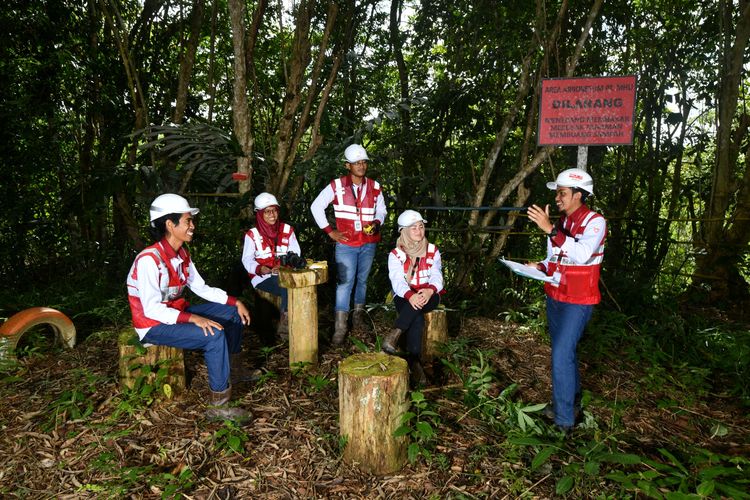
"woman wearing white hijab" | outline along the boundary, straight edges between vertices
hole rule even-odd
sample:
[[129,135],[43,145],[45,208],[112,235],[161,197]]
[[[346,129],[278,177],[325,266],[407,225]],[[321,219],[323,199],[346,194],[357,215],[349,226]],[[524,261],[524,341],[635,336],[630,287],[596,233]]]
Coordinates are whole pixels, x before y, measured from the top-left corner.
[[437,247],[425,238],[425,221],[420,214],[413,210],[406,210],[398,218],[400,235],[395,249],[390,252],[388,260],[389,275],[394,295],[394,300],[398,315],[393,328],[386,336],[382,345],[382,351],[394,355],[397,350],[397,343],[402,334],[406,332],[406,347],[413,385],[426,385],[427,381],[421,362],[422,336],[424,324],[424,314],[433,310],[440,304],[440,294],[444,293],[441,256]]

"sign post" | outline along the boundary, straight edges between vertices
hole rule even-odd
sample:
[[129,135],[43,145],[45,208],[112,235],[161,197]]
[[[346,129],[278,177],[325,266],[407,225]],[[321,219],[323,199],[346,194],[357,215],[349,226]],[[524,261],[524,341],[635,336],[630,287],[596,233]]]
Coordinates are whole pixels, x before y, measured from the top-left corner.
[[629,145],[633,143],[636,88],[636,75],[629,76],[618,76],[553,79],[544,79],[542,83],[538,129],[538,145],[578,145],[577,167],[586,170],[588,145]]

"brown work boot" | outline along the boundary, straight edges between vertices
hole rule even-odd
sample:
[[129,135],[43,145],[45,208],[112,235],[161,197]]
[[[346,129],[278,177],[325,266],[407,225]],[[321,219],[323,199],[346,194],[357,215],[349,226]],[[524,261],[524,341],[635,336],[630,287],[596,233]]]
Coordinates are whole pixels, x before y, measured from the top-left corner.
[[400,329],[395,327],[385,336],[381,345],[381,350],[389,354],[395,354],[397,351],[397,345],[400,335],[404,332]]
[[366,332],[370,332],[371,328],[368,315],[364,304],[355,304],[353,309],[352,324],[353,329]]
[[284,312],[280,313],[280,316],[276,332],[278,337],[283,341],[288,341],[289,335],[288,312],[284,311]]
[[206,412],[206,417],[212,421],[220,421],[229,420],[241,425],[249,423],[252,419],[252,414],[245,410],[235,407],[230,407],[228,404],[231,398],[231,384],[224,391],[218,392],[210,391],[208,404],[210,404]]
[[260,379],[262,373],[260,369],[249,370],[243,361],[243,357],[241,352],[230,354],[230,375],[231,383],[236,384],[248,382],[255,382]]
[[344,311],[335,311],[335,327],[334,334],[332,340],[333,345],[337,346],[342,344],[346,336],[347,330],[348,312]]

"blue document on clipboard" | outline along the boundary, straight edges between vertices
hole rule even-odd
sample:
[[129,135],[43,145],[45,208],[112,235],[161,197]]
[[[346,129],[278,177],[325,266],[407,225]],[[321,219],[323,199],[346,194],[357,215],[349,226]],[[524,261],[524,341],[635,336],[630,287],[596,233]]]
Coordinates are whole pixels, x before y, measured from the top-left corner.
[[556,285],[560,283],[552,277],[554,276],[549,276],[535,268],[527,266],[521,263],[501,258],[498,260],[505,265],[516,274],[528,278],[550,283]]

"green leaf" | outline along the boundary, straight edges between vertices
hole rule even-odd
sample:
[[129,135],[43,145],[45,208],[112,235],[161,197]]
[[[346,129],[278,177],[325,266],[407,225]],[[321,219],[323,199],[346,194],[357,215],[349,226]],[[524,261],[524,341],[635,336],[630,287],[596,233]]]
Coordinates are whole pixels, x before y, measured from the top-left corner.
[[596,476],[599,474],[600,470],[600,463],[597,461],[589,461],[584,464],[584,469],[585,473],[592,476]]
[[418,444],[416,443],[411,443],[407,449],[408,457],[409,462],[413,464],[415,463],[419,455],[419,451],[420,449]]
[[429,423],[421,421],[415,423],[415,427],[416,429],[423,439],[428,439],[435,435],[433,430]]
[[405,412],[401,417],[401,424],[405,424],[410,421],[410,420],[416,416],[416,414],[412,412]]
[[574,485],[574,481],[573,477],[569,476],[564,476],[558,480],[556,484],[555,491],[557,495],[563,495],[572,489],[573,485]]
[[716,484],[714,480],[710,480],[700,483],[697,488],[696,492],[703,497],[711,495],[715,489]]
[[540,403],[542,404],[537,404],[524,407],[520,409],[520,411],[527,412],[532,413],[530,412],[535,412],[539,411],[543,409],[547,406],[547,403]]
[[227,440],[227,442],[229,446],[233,451],[238,452],[240,451],[241,447],[241,441],[239,437],[235,435],[231,435]]
[[393,434],[394,437],[401,437],[409,434],[411,430],[409,426],[402,425],[396,429]]
[[543,448],[538,452],[534,458],[531,463],[531,471],[535,470],[547,461],[554,452],[556,451],[554,447],[550,446]]

